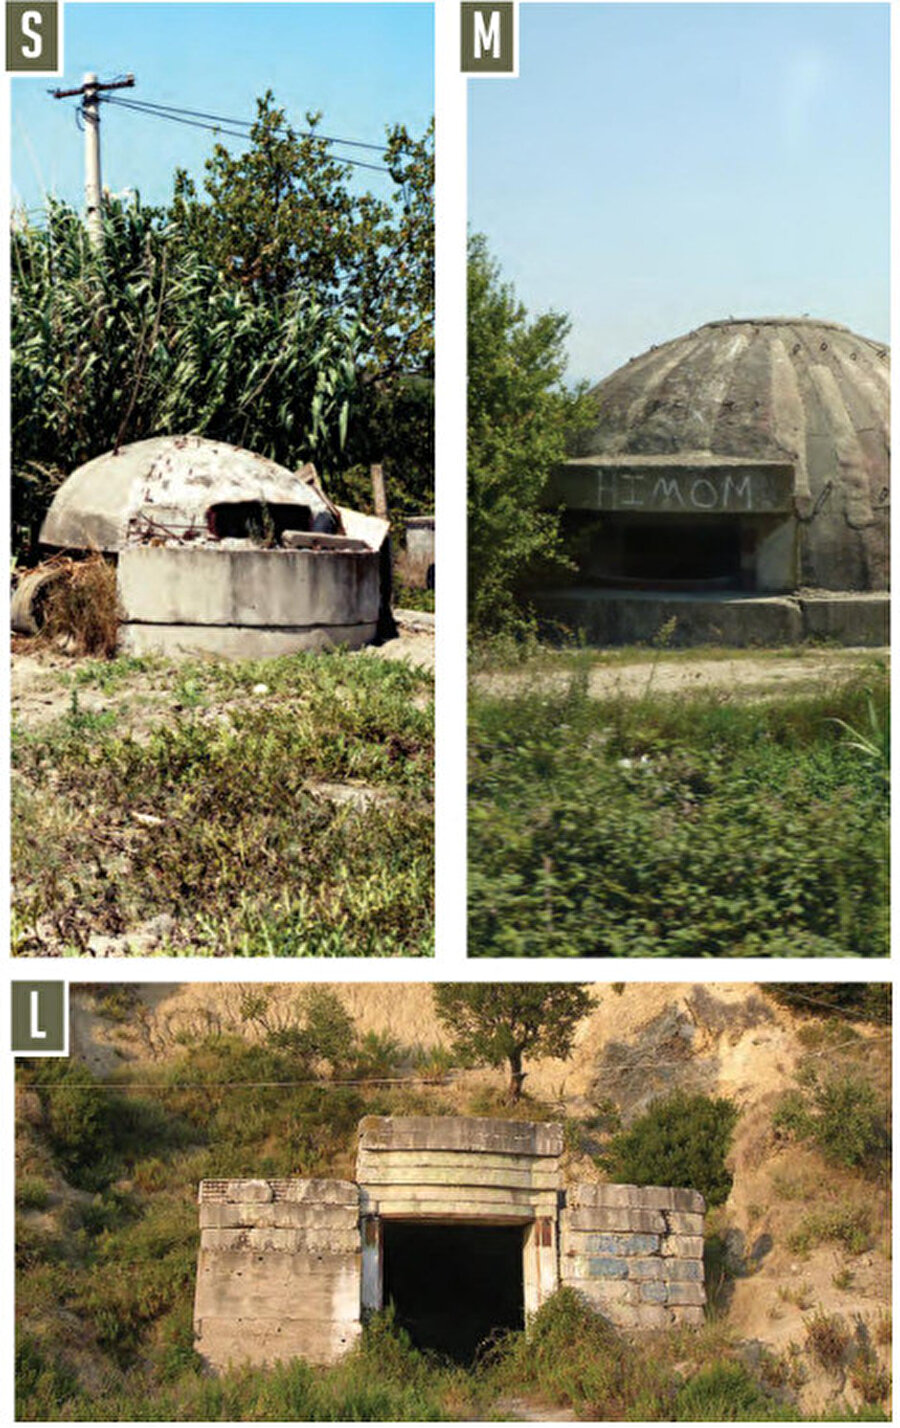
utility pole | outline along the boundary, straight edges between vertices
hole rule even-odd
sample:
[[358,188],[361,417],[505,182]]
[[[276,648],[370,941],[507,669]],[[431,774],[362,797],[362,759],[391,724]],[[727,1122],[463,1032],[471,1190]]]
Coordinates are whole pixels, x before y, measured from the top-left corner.
[[103,240],[102,219],[102,183],[101,174],[99,93],[103,91],[134,87],[134,75],[127,75],[123,79],[109,82],[100,82],[96,74],[90,72],[84,76],[83,84],[76,89],[51,91],[55,99],[82,96],[81,113],[83,117],[85,136],[85,180],[86,222],[89,240],[95,248],[101,248]]

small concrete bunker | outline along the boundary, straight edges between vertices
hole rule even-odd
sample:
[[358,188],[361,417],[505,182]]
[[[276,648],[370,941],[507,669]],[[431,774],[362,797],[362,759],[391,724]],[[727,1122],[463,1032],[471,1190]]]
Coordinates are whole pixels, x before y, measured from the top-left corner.
[[593,1184],[562,1185],[562,1129],[555,1124],[466,1117],[367,1117],[360,1126],[356,1182],[288,1179],[203,1181],[199,1190],[201,1232],[194,1319],[197,1350],[217,1370],[246,1361],[257,1364],[299,1357],[315,1362],[334,1362],[358,1340],[364,1313],[393,1304],[396,1317],[416,1345],[467,1362],[492,1334],[520,1327],[562,1283],[573,1286],[601,1314],[621,1329],[642,1330],[703,1322],[703,1197],[691,1189]]
[[198,436],[163,436],[137,442],[91,460],[74,471],[57,491],[40,532],[40,544],[51,551],[100,551],[117,558],[121,649],[132,652],[193,652],[259,657],[338,645],[359,646],[375,638],[385,598],[388,522],[334,505],[323,493],[312,465],[294,473],[257,454]]
[[873,644],[886,642],[889,538],[889,350],[838,325],[805,318],[761,318],[710,323],[635,358],[596,386],[597,425],[572,446],[570,459],[551,477],[544,503],[564,511],[563,530],[578,569],[569,587],[546,592],[539,601],[544,613],[605,643],[652,638],[673,615],[685,641],[715,639],[741,644],[829,636],[848,643]]

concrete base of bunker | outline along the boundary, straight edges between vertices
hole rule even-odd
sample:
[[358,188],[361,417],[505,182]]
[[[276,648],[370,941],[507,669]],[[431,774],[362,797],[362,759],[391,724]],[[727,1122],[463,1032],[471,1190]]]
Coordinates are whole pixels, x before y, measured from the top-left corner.
[[576,633],[598,647],[657,642],[663,628],[672,624],[666,643],[676,647],[716,644],[738,647],[777,647],[825,638],[846,646],[882,647],[889,643],[890,595],[886,592],[815,592],[776,596],[628,591],[581,586],[542,592],[535,598],[538,615],[561,633]]
[[355,648],[375,639],[381,602],[380,554],[376,551],[317,551],[305,549],[231,549],[169,545],[141,546],[123,548],[118,561],[121,648],[127,652],[202,653],[253,659],[344,645]]
[[523,1265],[523,1228],[509,1225],[463,1225],[386,1221],[382,1230],[384,1303],[393,1305],[397,1323],[408,1332],[414,1345],[421,1350],[433,1350],[464,1363],[473,1361],[480,1346],[507,1330],[524,1328]]
[[356,649],[373,642],[377,632],[376,624],[362,625],[268,629],[257,627],[219,627],[200,625],[171,625],[126,623],[119,626],[118,648],[120,652],[135,655],[156,654],[171,657],[190,655],[209,655],[230,659],[267,659],[308,651],[321,651],[339,648]]

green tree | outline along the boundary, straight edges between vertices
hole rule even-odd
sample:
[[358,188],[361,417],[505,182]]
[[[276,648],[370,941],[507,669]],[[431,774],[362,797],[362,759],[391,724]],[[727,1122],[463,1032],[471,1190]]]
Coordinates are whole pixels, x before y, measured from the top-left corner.
[[563,564],[558,512],[541,509],[542,494],[552,469],[565,458],[568,437],[590,424],[593,408],[582,387],[569,392],[562,383],[567,360],[563,349],[570,325],[566,317],[553,311],[531,318],[510,285],[503,282],[482,234],[470,237],[468,260],[468,459],[470,620],[476,633],[520,629],[529,624],[528,586],[537,568]]
[[308,987],[289,1003],[273,1001],[270,989],[261,987],[246,991],[241,1003],[241,1019],[262,1033],[267,1046],[287,1054],[298,1075],[311,1075],[317,1064],[327,1063],[333,1075],[338,1075],[356,1060],[359,1042],[356,1026],[338,994],[324,987]]
[[524,1055],[564,1058],[570,1054],[576,1027],[592,1007],[592,999],[587,989],[581,985],[505,984],[441,984],[434,987],[435,1009],[441,1022],[453,1036],[453,1052],[471,1063],[510,1067],[509,1098],[514,1102],[520,1098],[526,1073],[523,1069]]
[[[336,158],[327,137],[319,134],[320,113],[307,113],[307,130],[294,130],[269,91],[258,103],[250,147],[236,156],[219,143],[207,163],[202,196],[185,172],[178,172],[171,215],[189,247],[201,253],[236,288],[265,294],[273,303],[300,291],[326,312],[351,316],[359,332],[351,460],[383,462],[399,485],[401,504],[406,481],[430,486],[433,480],[434,262],[433,188],[434,184],[433,124],[421,138],[412,138],[403,125],[388,129],[382,161],[392,182],[386,199],[354,186],[352,167]],[[429,492],[418,493],[414,506],[430,505]]]
[[102,253],[90,246],[82,219],[71,207],[51,201],[43,225],[16,217],[11,236],[13,516],[16,552],[30,557],[42,517],[58,483],[74,466],[119,444],[152,435],[190,431],[249,447],[291,467],[313,459],[339,500],[349,495],[342,473],[356,462],[382,460],[402,484],[397,505],[422,509],[433,501],[432,373],[433,368],[433,134],[414,139],[397,126],[386,137],[387,198],[351,186],[351,168],[332,159],[330,145],[315,133],[296,134],[268,95],[260,102],[249,146],[235,158],[220,144],[209,161],[204,196],[182,171],[169,207],[148,209],[137,200],[106,200]]
[[657,1185],[692,1188],[703,1194],[709,1206],[724,1203],[730,1191],[733,1177],[724,1163],[739,1112],[729,1100],[679,1091],[653,1102],[645,1113],[612,1139],[598,1162],[618,1181],[642,1186]]

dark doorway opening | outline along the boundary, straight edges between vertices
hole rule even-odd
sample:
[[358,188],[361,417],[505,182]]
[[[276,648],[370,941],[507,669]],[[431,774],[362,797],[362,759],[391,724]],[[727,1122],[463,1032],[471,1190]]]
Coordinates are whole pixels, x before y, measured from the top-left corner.
[[741,578],[741,546],[740,527],[737,521],[701,520],[692,523],[671,521],[626,525],[622,532],[623,575],[626,579],[649,583],[678,583],[687,586],[713,583],[725,586],[739,586]]
[[251,500],[218,503],[207,510],[207,524],[211,534],[218,539],[268,539],[279,540],[286,530],[306,532],[313,528],[312,512],[308,506],[272,503]]
[[437,1351],[461,1363],[471,1363],[480,1344],[497,1331],[524,1328],[523,1233],[522,1226],[460,1225],[383,1221],[383,1303],[393,1303],[397,1322],[406,1330],[417,1348]]

